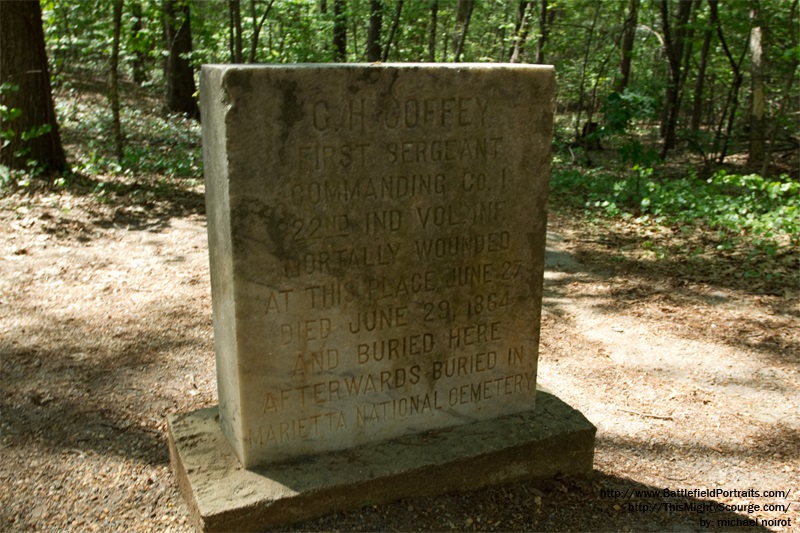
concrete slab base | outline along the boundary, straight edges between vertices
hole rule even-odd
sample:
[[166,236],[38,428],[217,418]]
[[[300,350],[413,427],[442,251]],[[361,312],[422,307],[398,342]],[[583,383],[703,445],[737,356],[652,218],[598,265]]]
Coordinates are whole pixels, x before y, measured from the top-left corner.
[[551,478],[559,473],[579,475],[592,471],[596,428],[580,413],[550,393],[539,391],[533,411],[397,439],[339,452],[328,453],[248,470],[242,468],[221,431],[216,407],[169,417],[169,441],[172,466],[189,507],[192,521],[199,531],[256,531],[291,524],[337,511],[390,502],[398,499],[478,489],[485,486],[522,480]]

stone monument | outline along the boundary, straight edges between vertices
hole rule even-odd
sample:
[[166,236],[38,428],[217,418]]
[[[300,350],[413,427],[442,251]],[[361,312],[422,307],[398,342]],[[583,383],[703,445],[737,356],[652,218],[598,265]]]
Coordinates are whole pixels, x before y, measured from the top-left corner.
[[[214,334],[220,407],[173,418],[170,422],[172,460],[197,524],[204,529],[244,529],[283,524],[338,508],[422,493],[478,487],[489,483],[591,469],[594,429],[581,415],[536,388],[554,88],[553,67],[522,65],[379,65],[204,66],[200,77]],[[368,496],[345,497],[350,485],[368,489]],[[463,468],[474,469],[467,482]]]

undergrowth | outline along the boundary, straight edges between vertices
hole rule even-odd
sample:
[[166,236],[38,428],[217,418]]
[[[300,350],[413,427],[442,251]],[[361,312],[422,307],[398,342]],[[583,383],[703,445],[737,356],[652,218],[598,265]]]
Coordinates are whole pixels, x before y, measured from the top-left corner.
[[[685,269],[691,269],[693,258],[714,256],[716,260],[730,260],[738,265],[734,275],[743,281],[760,280],[775,292],[782,286],[796,286],[800,262],[800,183],[785,175],[768,178],[754,174],[735,174],[720,170],[705,179],[690,171],[681,177],[660,177],[650,168],[634,167],[631,172],[621,174],[600,168],[592,169],[556,166],[553,171],[551,186],[554,203],[582,210],[587,222],[602,219],[605,225],[616,220],[624,224],[624,232],[634,231],[640,233],[639,248],[652,253],[656,260],[686,259]],[[654,227],[656,234],[668,234],[670,239],[653,240]]]

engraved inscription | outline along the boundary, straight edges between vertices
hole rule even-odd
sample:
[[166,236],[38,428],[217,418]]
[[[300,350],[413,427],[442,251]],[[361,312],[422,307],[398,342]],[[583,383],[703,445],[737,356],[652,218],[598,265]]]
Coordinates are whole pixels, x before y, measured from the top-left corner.
[[446,97],[444,98],[409,98],[402,100],[392,100],[386,108],[383,123],[388,129],[403,128],[465,127],[476,125],[483,126],[486,121],[490,101],[486,98],[456,97]]
[[354,334],[364,331],[378,331],[388,329],[404,327],[408,325],[408,317],[407,315],[408,309],[405,305],[398,307],[390,307],[378,310],[375,309],[368,311],[358,313],[356,320],[351,322],[349,326],[349,331]]
[[[227,359],[217,366],[231,385],[219,402],[239,410],[238,419],[223,421],[227,436],[235,435],[246,467],[489,418],[532,408],[536,388],[539,288],[542,237],[548,168],[535,146],[549,146],[549,132],[531,131],[549,100],[534,100],[526,86],[540,83],[529,68],[394,66],[316,66],[243,69],[239,76],[252,76],[248,83],[214,89],[226,107],[203,115],[213,132],[225,130],[221,142],[210,136],[223,160],[206,168],[222,175],[219,183],[210,182],[209,236],[234,256],[226,263],[212,253],[212,269],[232,279],[215,283],[215,330],[227,335],[217,356]],[[271,85],[262,94],[258,84]]]
[[383,201],[404,200],[420,197],[439,196],[447,192],[447,180],[443,173],[427,174],[390,175],[378,177],[359,176],[355,177],[296,183],[291,186],[291,198],[294,204],[315,206],[320,205],[329,206],[339,204],[345,204],[361,200],[379,200]]
[[408,140],[397,142],[390,142],[385,145],[386,161],[391,164],[401,163],[405,164],[412,163],[441,162],[439,161],[452,162],[456,161],[463,162],[496,160],[501,156],[502,137],[482,138],[452,138],[429,141],[418,141]]

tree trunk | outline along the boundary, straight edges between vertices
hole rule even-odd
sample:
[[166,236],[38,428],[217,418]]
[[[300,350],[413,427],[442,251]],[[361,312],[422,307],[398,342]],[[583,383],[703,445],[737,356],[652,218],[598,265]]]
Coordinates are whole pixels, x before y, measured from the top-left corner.
[[707,25],[704,31],[704,38],[699,61],[698,72],[694,92],[694,96],[690,126],[691,130],[695,132],[699,130],[702,120],[702,111],[703,95],[705,83],[705,77],[713,32],[716,22],[713,18],[717,13],[715,9],[711,14]]
[[334,48],[334,61],[339,62],[345,62],[347,54],[347,27],[346,4],[346,0],[334,0],[333,46]]
[[255,7],[255,0],[251,0],[250,4],[253,29],[249,58],[249,63],[256,63],[259,38],[260,32],[266,19],[272,8],[275,0],[270,0],[261,18],[257,22],[257,15]]
[[676,146],[676,131],[680,99],[682,72],[682,66],[681,62],[684,55],[685,38],[686,26],[689,20],[693,0],[678,0],[678,10],[676,18],[676,27],[673,34],[670,16],[669,0],[661,0],[660,7],[666,52],[670,69],[669,77],[667,83],[663,113],[661,132],[663,144],[660,156],[664,159],[668,151]]
[[753,166],[766,165],[765,132],[765,91],[763,71],[763,54],[761,21],[759,0],[753,0],[750,15],[752,21],[750,35],[751,70],[751,98],[750,123],[749,164]]
[[697,14],[703,0],[693,0],[691,5],[689,22],[683,38],[684,43],[683,56],[679,85],[678,104],[678,112],[680,112],[685,91],[686,81],[690,71],[691,63],[691,59],[693,54],[694,36],[694,31],[696,24]]
[[115,0],[113,6],[113,28],[112,49],[110,61],[109,97],[112,114],[112,133],[114,144],[114,152],[118,162],[122,165],[123,155],[123,141],[120,114],[120,106],[118,74],[119,55],[121,32],[123,0]]
[[517,12],[517,18],[514,31],[513,44],[509,53],[509,62],[517,64],[520,60],[521,50],[528,33],[528,26],[527,22],[528,10],[533,10],[532,1],[519,1]]
[[636,31],[638,23],[638,13],[640,5],[640,0],[630,0],[628,6],[628,13],[624,25],[619,74],[615,81],[613,90],[618,93],[623,93],[628,86],[630,81],[633,52]]
[[243,42],[242,35],[241,6],[240,0],[229,0],[229,29],[230,27],[229,39],[230,61],[234,64],[238,64],[243,62]]
[[143,35],[143,14],[140,2],[133,2],[130,6],[132,19],[131,32],[131,41],[133,58],[131,62],[132,76],[134,82],[141,86],[149,77],[147,71],[147,49]]
[[380,41],[382,29],[382,19],[383,9],[382,0],[370,0],[370,15],[367,39],[367,46],[366,53],[368,62],[376,62],[381,60],[382,56],[381,45]]
[[715,140],[715,147],[719,147],[721,139],[723,145],[719,151],[718,162],[723,163],[727,153],[728,144],[731,136],[735,115],[738,105],[738,96],[739,90],[743,82],[743,77],[741,73],[741,65],[746,54],[746,46],[743,50],[738,62],[735,60],[724,36],[718,14],[718,0],[708,0],[711,16],[716,23],[717,34],[725,55],[728,60],[734,76],[732,84],[725,107],[726,109],[730,105],[727,115],[727,125],[724,139],[722,139],[722,130],[725,118],[725,112],[721,113],[721,118]]
[[193,68],[187,56],[192,52],[192,43],[190,19],[190,12],[188,0],[164,0],[163,9],[165,20],[165,33],[168,49],[168,55],[165,69],[166,91],[166,110],[173,112],[184,113],[194,118],[199,118],[199,110],[194,95],[196,91]]
[[581,72],[579,84],[579,99],[575,125],[575,137],[577,142],[581,143],[583,135],[582,132],[582,116],[585,98],[584,96],[586,79],[586,74],[588,66],[591,49],[593,42],[596,26],[603,4],[602,2],[595,2],[595,10],[591,25],[588,29],[588,34],[584,39],[585,46],[583,59],[581,67]]
[[468,31],[469,25],[474,7],[475,0],[458,0],[457,9],[457,21],[456,28],[461,27],[454,52],[454,62],[460,62]]
[[438,0],[431,0],[431,19],[428,40],[428,62],[435,62],[436,35],[438,10]]
[[[0,90],[0,104],[9,110],[18,109],[21,114],[13,120],[6,120],[5,113],[0,115],[0,163],[12,169],[25,169],[28,161],[34,161],[41,169],[53,172],[61,172],[67,168],[65,155],[61,142],[52,98],[40,6],[39,1],[0,1],[0,79],[3,84],[13,84],[17,90]],[[13,131],[13,136],[5,134],[9,131]],[[22,139],[24,133],[27,140]]]
[[548,0],[541,0],[540,4],[539,23],[539,29],[540,33],[537,45],[536,64],[545,64],[545,49],[549,34],[549,27],[555,12],[550,12],[548,8]]
[[[785,115],[785,110],[790,101],[793,82],[795,77],[795,73],[800,65],[800,61],[797,54],[793,54],[791,60],[791,64],[787,78],[784,85],[784,90],[780,105],[778,109],[778,115]],[[789,28],[797,28],[797,24],[796,20],[799,2],[794,0],[791,7],[789,17]],[[789,31],[791,48],[795,50],[798,48],[798,31]]]
[[[390,30],[386,45],[383,52],[382,59],[383,62],[387,62],[392,45],[396,39],[404,1],[402,0],[397,0],[395,15]],[[395,48],[397,47],[395,42]]]

